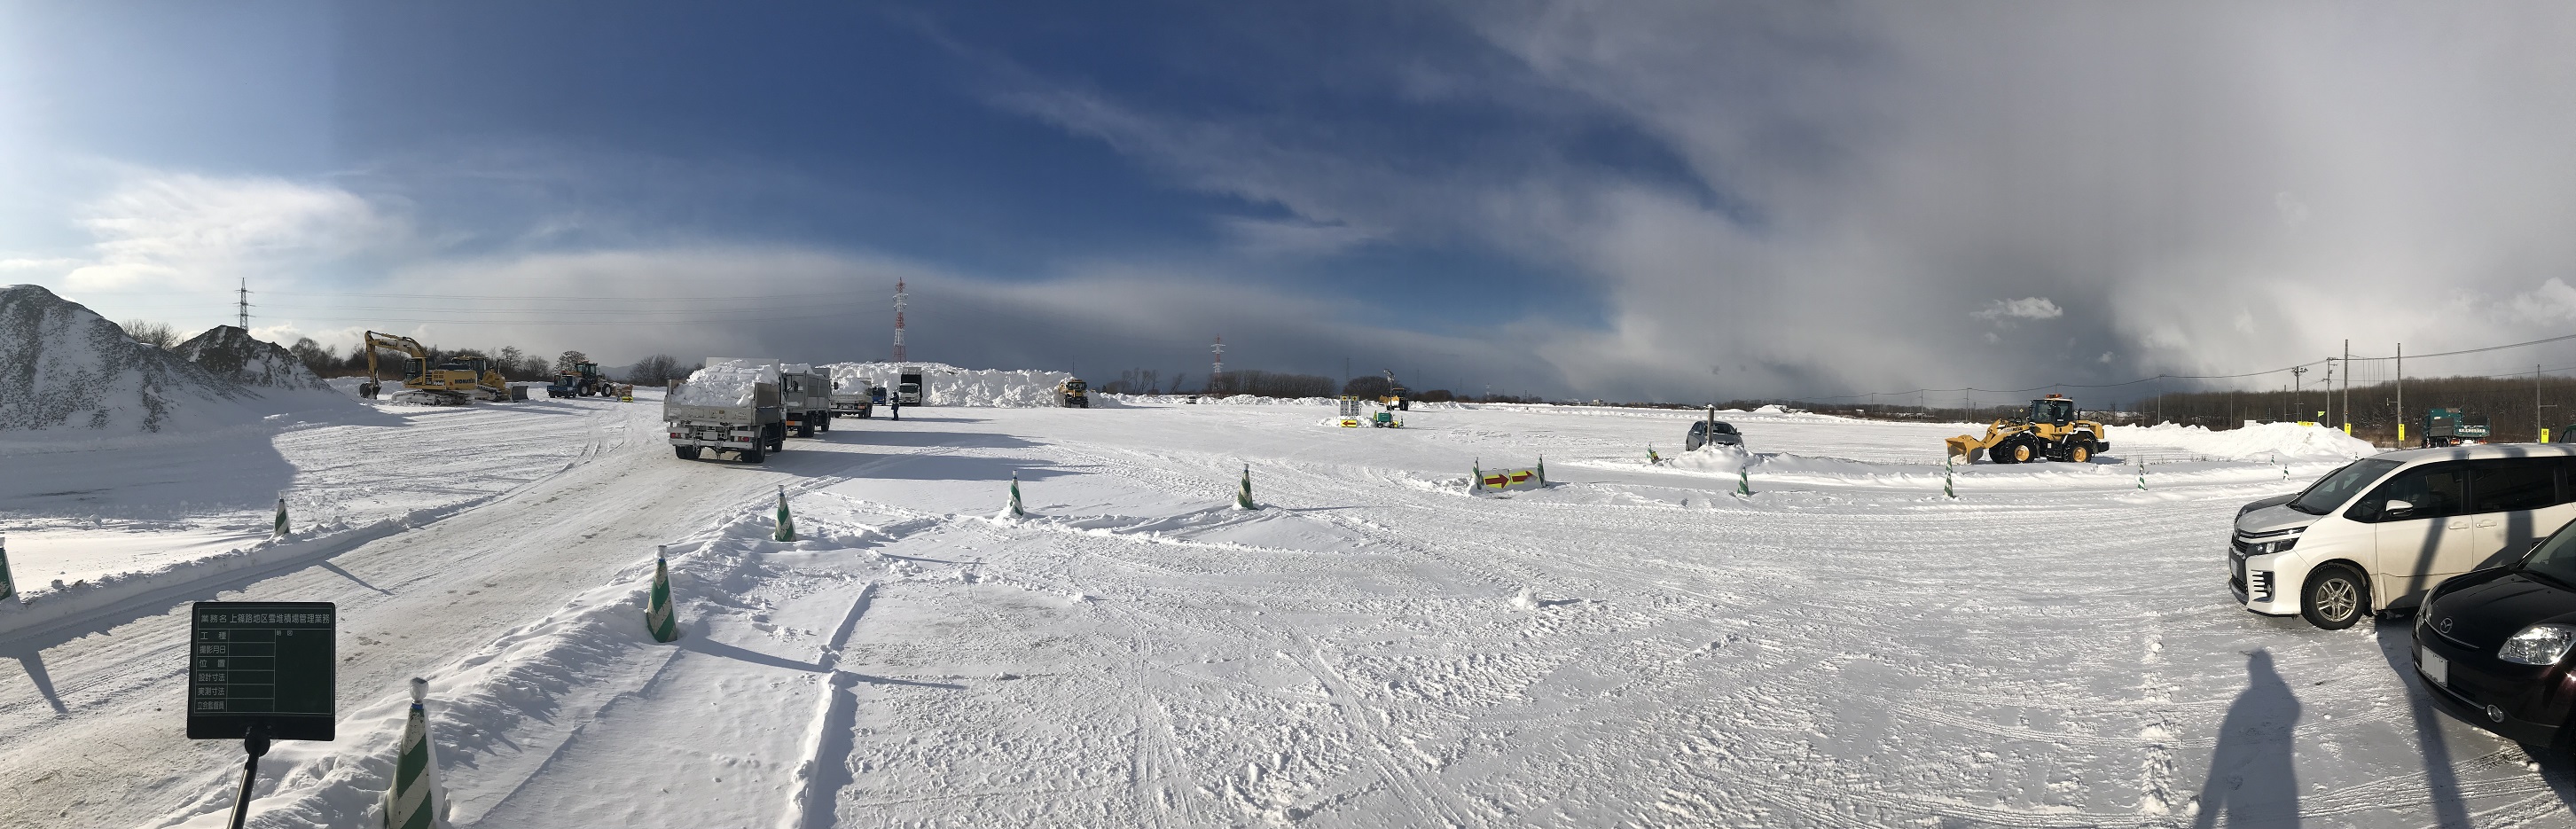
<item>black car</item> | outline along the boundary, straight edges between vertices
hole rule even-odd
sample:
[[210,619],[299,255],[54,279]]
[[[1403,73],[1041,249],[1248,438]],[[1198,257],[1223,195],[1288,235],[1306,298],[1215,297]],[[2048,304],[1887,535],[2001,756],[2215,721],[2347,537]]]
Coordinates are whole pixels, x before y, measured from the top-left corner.
[[2576,714],[2576,670],[2568,656],[2576,641],[2576,532],[2562,527],[2511,564],[2473,571],[2448,580],[2428,595],[2417,612],[2413,633],[2416,667],[2439,705],[2452,714],[2516,742],[2569,749],[2571,714]]

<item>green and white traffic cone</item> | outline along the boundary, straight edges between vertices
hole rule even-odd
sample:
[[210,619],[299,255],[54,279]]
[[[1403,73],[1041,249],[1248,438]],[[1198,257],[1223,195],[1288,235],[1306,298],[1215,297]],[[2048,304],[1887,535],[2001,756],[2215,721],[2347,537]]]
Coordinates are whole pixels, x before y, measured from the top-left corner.
[[13,579],[11,575],[5,549],[5,535],[0,535],[0,600],[10,600],[16,597]]
[[666,547],[657,548],[656,568],[650,591],[646,619],[648,631],[657,642],[669,643],[678,637],[675,621],[665,555]]
[[1237,508],[1245,510],[1258,510],[1252,496],[1252,486],[1249,474],[1248,464],[1246,464],[1243,471],[1236,502]]
[[1016,519],[1025,516],[1018,478],[1014,472],[1009,491],[1009,514]]
[[1951,458],[1945,456],[1945,469],[1944,492],[1946,497],[1954,500],[1957,498],[1954,487],[1954,464]]
[[2137,489],[2142,490],[2147,490],[2146,477],[2144,470],[2145,463],[2142,457],[2137,464]]
[[1749,497],[1754,494],[1749,485],[1749,468],[1739,466],[1739,488],[1737,494],[1741,497]]
[[1481,470],[1481,460],[1478,458],[1471,461],[1471,475],[1469,483],[1470,494],[1481,492],[1483,486]]
[[796,537],[789,505],[783,491],[783,485],[779,486],[776,514],[776,529],[773,537],[775,541],[786,542],[796,541]]
[[1543,455],[1540,455],[1536,466],[1535,471],[1539,484],[1542,488],[1548,486],[1545,472]]
[[412,701],[398,746],[394,778],[383,803],[384,825],[387,829],[433,829],[441,824],[438,781],[434,750],[427,729],[424,705],[427,680],[415,677],[411,682]]
[[277,501],[273,524],[273,538],[283,538],[289,535],[289,520],[286,505],[286,500],[282,495]]

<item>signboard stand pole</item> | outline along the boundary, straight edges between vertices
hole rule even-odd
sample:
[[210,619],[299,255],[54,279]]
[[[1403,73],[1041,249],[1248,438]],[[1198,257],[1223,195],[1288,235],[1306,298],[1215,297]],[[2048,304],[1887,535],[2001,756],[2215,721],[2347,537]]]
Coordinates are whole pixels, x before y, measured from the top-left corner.
[[247,757],[243,778],[230,824],[231,829],[243,829],[252,796],[259,760],[270,747],[270,741],[262,729],[255,729],[243,739]]

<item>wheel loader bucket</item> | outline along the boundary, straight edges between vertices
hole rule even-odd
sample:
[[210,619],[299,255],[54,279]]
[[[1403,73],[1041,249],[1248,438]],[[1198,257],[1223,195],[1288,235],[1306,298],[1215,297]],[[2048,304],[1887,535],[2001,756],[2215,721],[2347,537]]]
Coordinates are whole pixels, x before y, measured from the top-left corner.
[[1975,463],[1984,449],[1981,441],[1973,436],[1963,435],[1945,440],[1948,456],[1958,463]]

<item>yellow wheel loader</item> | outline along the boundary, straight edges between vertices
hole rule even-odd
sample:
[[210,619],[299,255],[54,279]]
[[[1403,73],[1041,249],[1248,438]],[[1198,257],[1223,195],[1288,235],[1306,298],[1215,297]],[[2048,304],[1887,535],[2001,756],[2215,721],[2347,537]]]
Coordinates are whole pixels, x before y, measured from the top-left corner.
[[377,352],[381,348],[405,354],[402,381],[405,391],[395,396],[394,401],[427,405],[464,405],[476,397],[497,402],[515,399],[506,379],[479,356],[459,355],[431,365],[427,349],[412,338],[366,331],[363,344],[368,358],[369,380],[360,386],[360,397],[375,398],[382,387]]
[[1957,462],[1975,463],[1981,453],[1995,463],[2023,463],[2050,460],[2083,463],[2109,448],[2106,426],[2096,421],[2080,419],[2073,400],[2052,393],[2044,398],[2032,400],[2028,411],[2017,419],[1999,419],[1991,423],[1983,439],[1965,434],[1946,440],[1948,455]]

